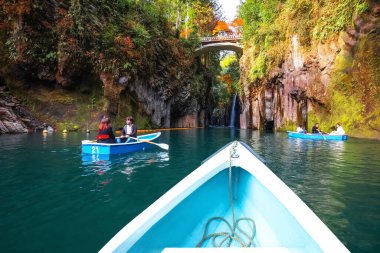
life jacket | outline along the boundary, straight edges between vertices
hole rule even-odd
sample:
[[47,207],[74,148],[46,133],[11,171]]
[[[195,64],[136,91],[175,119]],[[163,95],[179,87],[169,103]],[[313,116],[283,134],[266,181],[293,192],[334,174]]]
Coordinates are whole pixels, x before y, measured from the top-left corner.
[[110,137],[108,133],[105,132],[107,132],[107,128],[106,130],[99,131],[98,133],[97,140],[100,140],[109,139]]

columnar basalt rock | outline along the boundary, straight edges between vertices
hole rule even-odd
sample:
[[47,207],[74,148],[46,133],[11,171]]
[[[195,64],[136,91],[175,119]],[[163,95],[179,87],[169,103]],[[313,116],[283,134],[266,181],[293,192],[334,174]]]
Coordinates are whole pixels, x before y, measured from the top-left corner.
[[[142,78],[136,78],[136,79],[129,81],[125,84],[125,89],[128,95],[133,97],[139,108],[141,108],[154,124],[158,126],[165,127],[170,127],[170,116],[171,100],[161,96],[159,92],[156,92],[154,88],[149,84],[149,80]],[[156,79],[152,78],[151,81],[159,81]]]
[[200,112],[205,108],[201,108],[199,101],[191,94],[191,84],[194,74],[192,67],[192,62],[188,60],[180,59],[182,56],[177,52],[172,51],[163,41],[156,41],[152,61],[146,63],[146,70],[136,73],[130,73],[130,76],[115,77],[110,73],[101,73],[100,78],[104,87],[104,96],[107,102],[106,107],[107,113],[113,116],[120,114],[118,107],[120,100],[127,96],[132,99],[142,113],[146,115],[153,124],[160,127],[177,127],[188,126],[195,127],[203,125],[204,115]]

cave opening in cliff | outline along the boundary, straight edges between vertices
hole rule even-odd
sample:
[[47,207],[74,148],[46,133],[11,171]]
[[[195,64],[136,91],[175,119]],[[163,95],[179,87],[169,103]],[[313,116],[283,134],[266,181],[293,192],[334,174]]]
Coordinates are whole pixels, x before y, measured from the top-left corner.
[[274,121],[266,121],[264,124],[264,131],[269,132],[273,132],[274,130]]

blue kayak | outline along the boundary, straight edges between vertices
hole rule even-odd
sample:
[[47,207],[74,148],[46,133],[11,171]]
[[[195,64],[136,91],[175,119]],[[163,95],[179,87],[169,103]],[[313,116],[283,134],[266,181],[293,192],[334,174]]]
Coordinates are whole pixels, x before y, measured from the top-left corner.
[[[143,135],[137,137],[137,141],[125,143],[97,143],[96,141],[86,140],[82,140],[82,154],[97,154],[102,155],[123,154],[128,153],[145,150],[154,147],[155,145],[148,142],[158,142],[161,132]],[[117,139],[119,142],[118,138]]]
[[[195,170],[157,200],[118,232],[100,251],[101,253],[118,252],[180,253],[221,252],[292,252],[296,253],[305,252],[319,252],[344,253],[349,251],[329,229],[287,185],[283,182],[265,165],[265,161],[256,154],[252,149],[242,142],[232,142],[222,148],[207,159]],[[186,166],[185,160],[181,166]],[[223,247],[218,249],[212,247]]]
[[348,135],[338,135],[320,134],[300,133],[296,132],[288,131],[287,130],[288,138],[299,138],[303,139],[322,140],[348,140]]

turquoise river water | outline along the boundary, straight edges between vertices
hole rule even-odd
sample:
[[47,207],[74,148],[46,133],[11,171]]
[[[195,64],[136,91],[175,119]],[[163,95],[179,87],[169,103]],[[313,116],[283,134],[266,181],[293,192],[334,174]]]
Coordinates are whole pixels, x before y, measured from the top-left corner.
[[295,139],[288,139],[284,133],[266,134],[248,130],[214,128],[163,132],[160,142],[170,144],[169,152],[157,148],[127,155],[119,155],[105,160],[99,159],[89,160],[81,155],[81,139],[94,139],[95,136],[78,133],[61,134],[57,133],[45,136],[41,134],[9,135],[0,135],[0,252],[96,252],[126,224],[168,190],[200,165],[203,160],[227,143],[235,139],[244,141],[267,161],[267,166],[280,178],[306,203],[352,252],[380,252],[380,141],[351,138],[346,142],[338,141],[314,141]]

